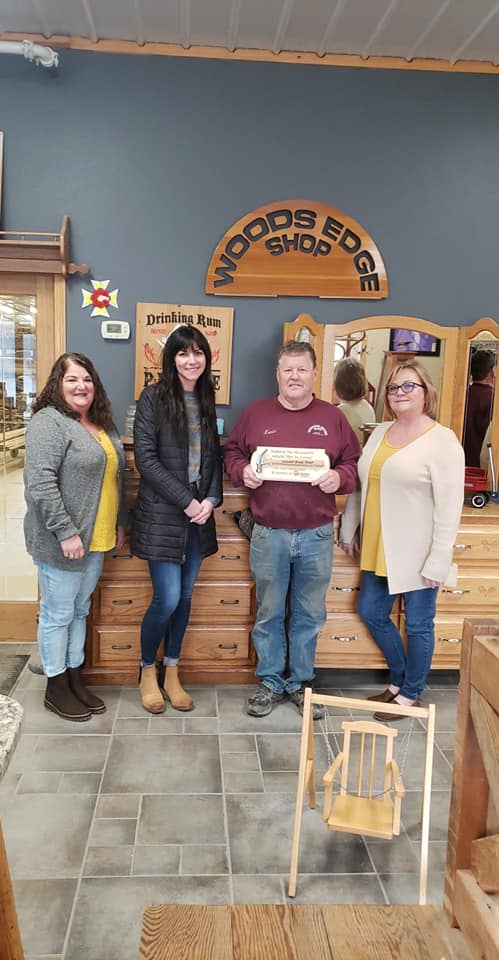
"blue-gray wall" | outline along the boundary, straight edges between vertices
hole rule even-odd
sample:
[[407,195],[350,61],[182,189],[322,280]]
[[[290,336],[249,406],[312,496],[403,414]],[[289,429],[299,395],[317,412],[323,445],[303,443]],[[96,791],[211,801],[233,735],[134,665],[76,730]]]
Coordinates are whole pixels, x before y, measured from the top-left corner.
[[[119,318],[134,322],[136,301],[205,304],[212,300],[203,291],[207,265],[219,237],[241,216],[266,202],[296,197],[329,203],[360,222],[379,245],[387,269],[391,293],[386,301],[325,301],[309,298],[249,299],[212,298],[219,304],[235,306],[231,408],[219,408],[230,426],[246,402],[273,389],[273,359],[282,337],[282,324],[304,311],[322,322],[341,322],[367,314],[411,314],[444,324],[469,324],[482,315],[497,316],[499,193],[499,78],[476,75],[364,70],[61,52],[61,65],[56,75],[14,56],[0,55],[0,128],[5,134],[3,226],[10,229],[58,230],[63,213],[72,218],[72,260],[91,264],[94,279],[109,279],[119,290]],[[99,321],[81,309],[81,287],[89,282],[79,276],[68,283],[68,347],[93,357],[111,396],[119,427],[133,393],[134,343],[102,342]]]

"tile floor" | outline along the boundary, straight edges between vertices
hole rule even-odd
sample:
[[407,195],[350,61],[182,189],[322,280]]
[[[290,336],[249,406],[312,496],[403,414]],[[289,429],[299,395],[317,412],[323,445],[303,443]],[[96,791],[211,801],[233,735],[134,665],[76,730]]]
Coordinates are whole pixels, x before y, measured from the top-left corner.
[[[103,688],[108,712],[81,725],[68,723],[45,710],[42,704],[43,679],[25,669],[14,694],[26,710],[22,737],[0,788],[0,810],[27,957],[55,960],[136,960],[143,908],[153,902],[193,903],[286,902],[301,720],[293,704],[279,704],[268,718],[249,718],[244,710],[248,687],[191,688],[197,708],[186,716],[169,709],[162,717],[145,716],[134,688]],[[424,732],[417,720],[408,745],[408,758],[403,775],[407,790],[403,803],[401,836],[389,842],[327,832],[318,811],[304,810],[296,903],[417,903],[420,828],[418,823]],[[457,675],[433,674],[424,700],[438,704],[430,841],[429,902],[440,903],[442,899],[455,717]],[[354,672],[321,671],[320,690],[362,697],[373,690],[372,677]],[[317,768],[320,776],[328,764],[325,733],[315,723]],[[328,719],[330,744],[344,717],[335,711]],[[406,721],[399,725],[402,752]],[[17,645],[5,644],[5,650],[17,652]]]

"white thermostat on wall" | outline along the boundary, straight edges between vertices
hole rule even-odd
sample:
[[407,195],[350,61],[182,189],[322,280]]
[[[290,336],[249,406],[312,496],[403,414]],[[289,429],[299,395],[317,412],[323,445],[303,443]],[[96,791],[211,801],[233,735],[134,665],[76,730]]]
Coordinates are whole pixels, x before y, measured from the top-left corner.
[[130,335],[130,324],[125,321],[115,320],[108,319],[110,320],[103,320],[101,324],[101,333],[103,338],[108,339],[127,340]]

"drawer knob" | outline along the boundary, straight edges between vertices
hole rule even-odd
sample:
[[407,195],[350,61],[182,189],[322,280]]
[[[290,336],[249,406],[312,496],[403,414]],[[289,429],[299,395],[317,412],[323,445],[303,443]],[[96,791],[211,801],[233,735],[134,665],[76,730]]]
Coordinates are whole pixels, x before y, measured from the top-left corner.
[[342,643],[347,643],[352,641],[358,640],[358,635],[347,636],[347,635],[343,636],[339,635],[334,635],[330,638],[332,639]]
[[116,599],[112,600],[112,605],[130,605],[134,602],[133,601],[132,599]]
[[239,603],[239,599],[221,599],[220,602],[221,605],[238,605]]
[[237,650],[238,646],[238,644],[237,643],[227,644],[220,643],[219,645],[218,643],[218,648],[224,650]]
[[472,544],[459,543],[454,544],[454,549],[459,550],[471,549]]
[[221,555],[221,560],[238,561],[242,558],[241,557],[240,555],[232,555],[234,556],[228,555]]
[[132,649],[132,645],[133,644],[130,643],[126,644],[112,644],[111,647],[112,650],[127,650]]
[[444,588],[442,592],[448,594],[450,594],[456,596],[461,596],[465,594],[469,593],[472,591],[469,589],[454,589]]
[[360,587],[344,586],[336,586],[333,588],[337,591],[349,593],[355,592],[360,590]]
[[439,638],[438,636],[438,641],[447,642],[453,644],[457,644],[461,642],[461,638],[459,637],[448,637],[440,636]]

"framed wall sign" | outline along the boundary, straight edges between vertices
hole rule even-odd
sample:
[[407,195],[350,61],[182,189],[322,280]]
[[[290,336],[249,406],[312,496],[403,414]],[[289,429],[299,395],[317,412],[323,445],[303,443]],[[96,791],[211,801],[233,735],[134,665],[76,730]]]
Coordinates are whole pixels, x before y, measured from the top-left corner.
[[170,333],[180,325],[194,326],[202,332],[209,342],[212,356],[212,371],[215,387],[217,405],[227,405],[230,401],[230,380],[234,308],[220,307],[149,303],[137,303],[136,312],[136,352],[135,375],[135,399],[138,399],[143,388],[158,379],[161,371],[163,347]]

